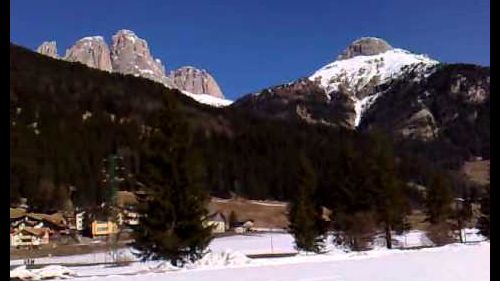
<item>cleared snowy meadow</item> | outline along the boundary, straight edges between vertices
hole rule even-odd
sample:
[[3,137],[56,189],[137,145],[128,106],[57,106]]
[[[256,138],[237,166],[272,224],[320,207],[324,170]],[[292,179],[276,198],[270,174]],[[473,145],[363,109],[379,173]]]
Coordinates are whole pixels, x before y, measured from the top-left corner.
[[[111,267],[103,265],[93,266],[65,267],[61,268],[78,280],[125,280],[129,281],[158,280],[239,280],[308,281],[337,280],[348,281],[371,280],[406,280],[410,281],[423,280],[459,281],[464,280],[489,280],[490,260],[490,242],[480,242],[472,244],[453,244],[442,247],[413,250],[387,250],[382,247],[377,247],[373,250],[365,252],[347,252],[335,247],[329,247],[328,253],[319,255],[306,255],[301,253],[292,257],[251,259],[245,256],[249,254],[270,253],[285,253],[294,252],[293,239],[289,234],[280,233],[266,234],[232,236],[215,239],[210,246],[211,253],[196,263],[181,269],[175,268],[164,262],[135,262],[125,266]],[[50,263],[101,262],[108,258],[104,252],[99,254],[83,255],[67,257],[52,257],[37,259],[37,264]],[[429,242],[421,233],[414,232],[398,239],[413,245]],[[122,254],[130,259],[134,258],[129,249],[124,249]],[[22,264],[22,261],[11,261],[11,265]],[[23,271],[20,266],[18,273]]]

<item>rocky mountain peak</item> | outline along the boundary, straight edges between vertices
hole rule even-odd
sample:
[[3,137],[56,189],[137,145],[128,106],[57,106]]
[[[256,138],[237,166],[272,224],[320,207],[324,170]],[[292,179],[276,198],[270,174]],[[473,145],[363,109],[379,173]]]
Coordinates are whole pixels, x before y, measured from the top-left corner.
[[[165,68],[160,59],[153,57],[150,50],[147,41],[137,36],[134,31],[123,29],[116,32],[112,37],[111,44],[109,48],[102,36],[96,36],[86,37],[79,40],[69,49],[67,50],[63,60],[82,63],[90,67],[111,72],[116,72],[124,74],[128,74],[152,80],[161,83],[170,88],[178,88],[183,93],[202,103],[218,106],[225,106],[233,102],[225,99],[219,87],[212,76],[205,70],[199,69],[192,67],[184,67],[172,72],[170,76],[176,79],[175,85],[172,80],[166,73]],[[55,42],[45,42],[37,48],[37,52],[53,57],[57,57]]]
[[337,60],[342,60],[352,58],[358,56],[368,56],[380,54],[392,49],[394,48],[384,40],[379,38],[373,37],[362,37],[352,42],[337,58]]
[[160,60],[154,59],[150,52],[147,42],[143,39],[140,38],[132,31],[124,29],[119,31],[112,37],[111,56],[112,65],[114,71],[126,74],[130,74],[147,78],[160,82],[164,82],[165,69]]
[[220,98],[224,98],[223,94],[215,80],[207,71],[203,69],[199,69],[191,66],[185,66],[171,72],[169,76],[173,82],[176,87],[182,90],[195,94],[204,94]]
[[67,50],[64,59],[68,61],[80,62],[90,67],[96,68],[102,70],[112,72],[112,66],[110,58],[110,51],[107,45],[102,36],[92,36],[90,37],[85,37],[77,41],[71,48]]
[[56,43],[55,41],[44,41],[36,50],[37,52],[44,55],[55,58],[58,58]]

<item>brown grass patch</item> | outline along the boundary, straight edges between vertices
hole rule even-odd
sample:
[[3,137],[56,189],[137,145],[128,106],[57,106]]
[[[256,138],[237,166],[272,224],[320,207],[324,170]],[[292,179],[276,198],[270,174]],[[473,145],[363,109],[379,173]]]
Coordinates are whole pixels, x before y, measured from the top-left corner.
[[256,201],[239,198],[233,199],[223,199],[213,198],[209,204],[209,209],[211,212],[220,211],[228,218],[231,211],[235,211],[238,220],[250,219],[254,220],[255,225],[254,226],[258,228],[286,228],[288,225],[286,203],[273,201]]

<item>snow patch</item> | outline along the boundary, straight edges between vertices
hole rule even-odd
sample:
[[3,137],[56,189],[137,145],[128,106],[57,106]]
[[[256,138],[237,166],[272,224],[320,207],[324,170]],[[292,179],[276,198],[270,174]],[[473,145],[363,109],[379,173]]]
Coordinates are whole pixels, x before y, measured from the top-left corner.
[[355,103],[355,111],[356,115],[355,120],[355,127],[358,127],[360,123],[362,117],[364,113],[368,109],[372,106],[380,95],[382,93],[378,93],[370,96],[364,97],[364,98],[360,100],[354,97],[353,98],[353,99]]
[[192,98],[198,102],[201,103],[211,105],[217,107],[222,107],[230,105],[233,101],[216,97],[210,95],[204,94],[195,94],[182,90],[181,91],[182,93]]
[[193,264],[197,267],[214,267],[229,266],[242,265],[250,263],[251,261],[247,256],[240,252],[234,251],[230,249],[226,249],[218,252],[210,252],[206,254],[203,258]]
[[396,79],[408,71],[413,71],[421,75],[417,75],[413,80],[417,82],[423,77],[428,77],[435,69],[435,67],[439,62],[430,58],[425,55],[414,54],[406,50],[400,49],[392,49],[383,53],[369,56],[356,56],[352,58],[341,60],[337,60],[322,67],[310,76],[309,80],[314,81],[318,81],[320,86],[325,89],[328,96],[332,93],[338,91],[341,85],[354,94],[352,98],[355,103],[355,126],[358,126],[364,113],[375,101],[379,97],[380,93],[359,99],[354,95],[368,85],[377,86],[385,83],[392,79]]
[[23,280],[39,280],[56,278],[65,279],[78,275],[74,271],[66,267],[58,265],[51,265],[38,269],[28,270],[25,266],[21,266],[14,269],[10,271],[10,279],[17,278]]
[[85,37],[79,40],[80,41],[100,41],[104,42],[104,38],[101,36],[87,36],[89,37]]
[[414,54],[402,49],[393,49],[380,54],[369,56],[358,56],[344,60],[338,60],[326,65],[315,72],[315,73],[308,78],[313,81],[319,79],[321,85],[328,93],[338,90],[339,84],[345,84],[352,90],[358,90],[370,83],[381,84],[402,74],[403,67],[410,65],[422,64],[422,67],[438,64],[438,61],[433,60],[423,55]]

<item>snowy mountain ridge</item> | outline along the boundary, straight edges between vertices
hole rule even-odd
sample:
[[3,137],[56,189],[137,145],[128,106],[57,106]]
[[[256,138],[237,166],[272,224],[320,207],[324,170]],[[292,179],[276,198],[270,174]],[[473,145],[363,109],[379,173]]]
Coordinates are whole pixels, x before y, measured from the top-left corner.
[[351,98],[354,103],[355,117],[355,126],[356,128],[359,124],[363,114],[376,100],[380,96],[380,92],[367,90],[370,88],[374,88],[406,74],[412,72],[418,76],[428,76],[439,62],[430,58],[425,55],[415,54],[403,49],[396,48],[374,55],[359,55],[345,59],[339,59],[324,66],[308,77],[312,81],[316,81],[325,91],[329,99],[337,92],[341,90],[349,92]]
[[[286,120],[296,120],[311,124],[320,124],[365,132],[377,129],[386,130],[395,140],[410,139],[426,142],[440,138],[455,138],[447,133],[450,127],[466,127],[470,124],[487,122],[489,95],[489,68],[476,65],[460,63],[453,64],[441,63],[425,55],[394,47],[382,39],[375,37],[363,37],[353,41],[330,62],[309,74],[289,83],[272,86],[244,96],[233,103],[231,107],[249,111],[258,116]],[[486,131],[481,137],[487,147]],[[473,145],[464,139],[463,146]]]
[[417,67],[418,71],[424,73],[431,67],[439,63],[439,62],[424,55],[415,54],[403,49],[393,49],[380,54],[368,56],[357,56],[349,59],[337,60],[322,67],[309,77],[310,80],[319,80],[322,87],[329,93],[338,90],[341,84],[345,86],[350,90],[359,91],[369,83],[382,84],[401,75],[411,66]]

